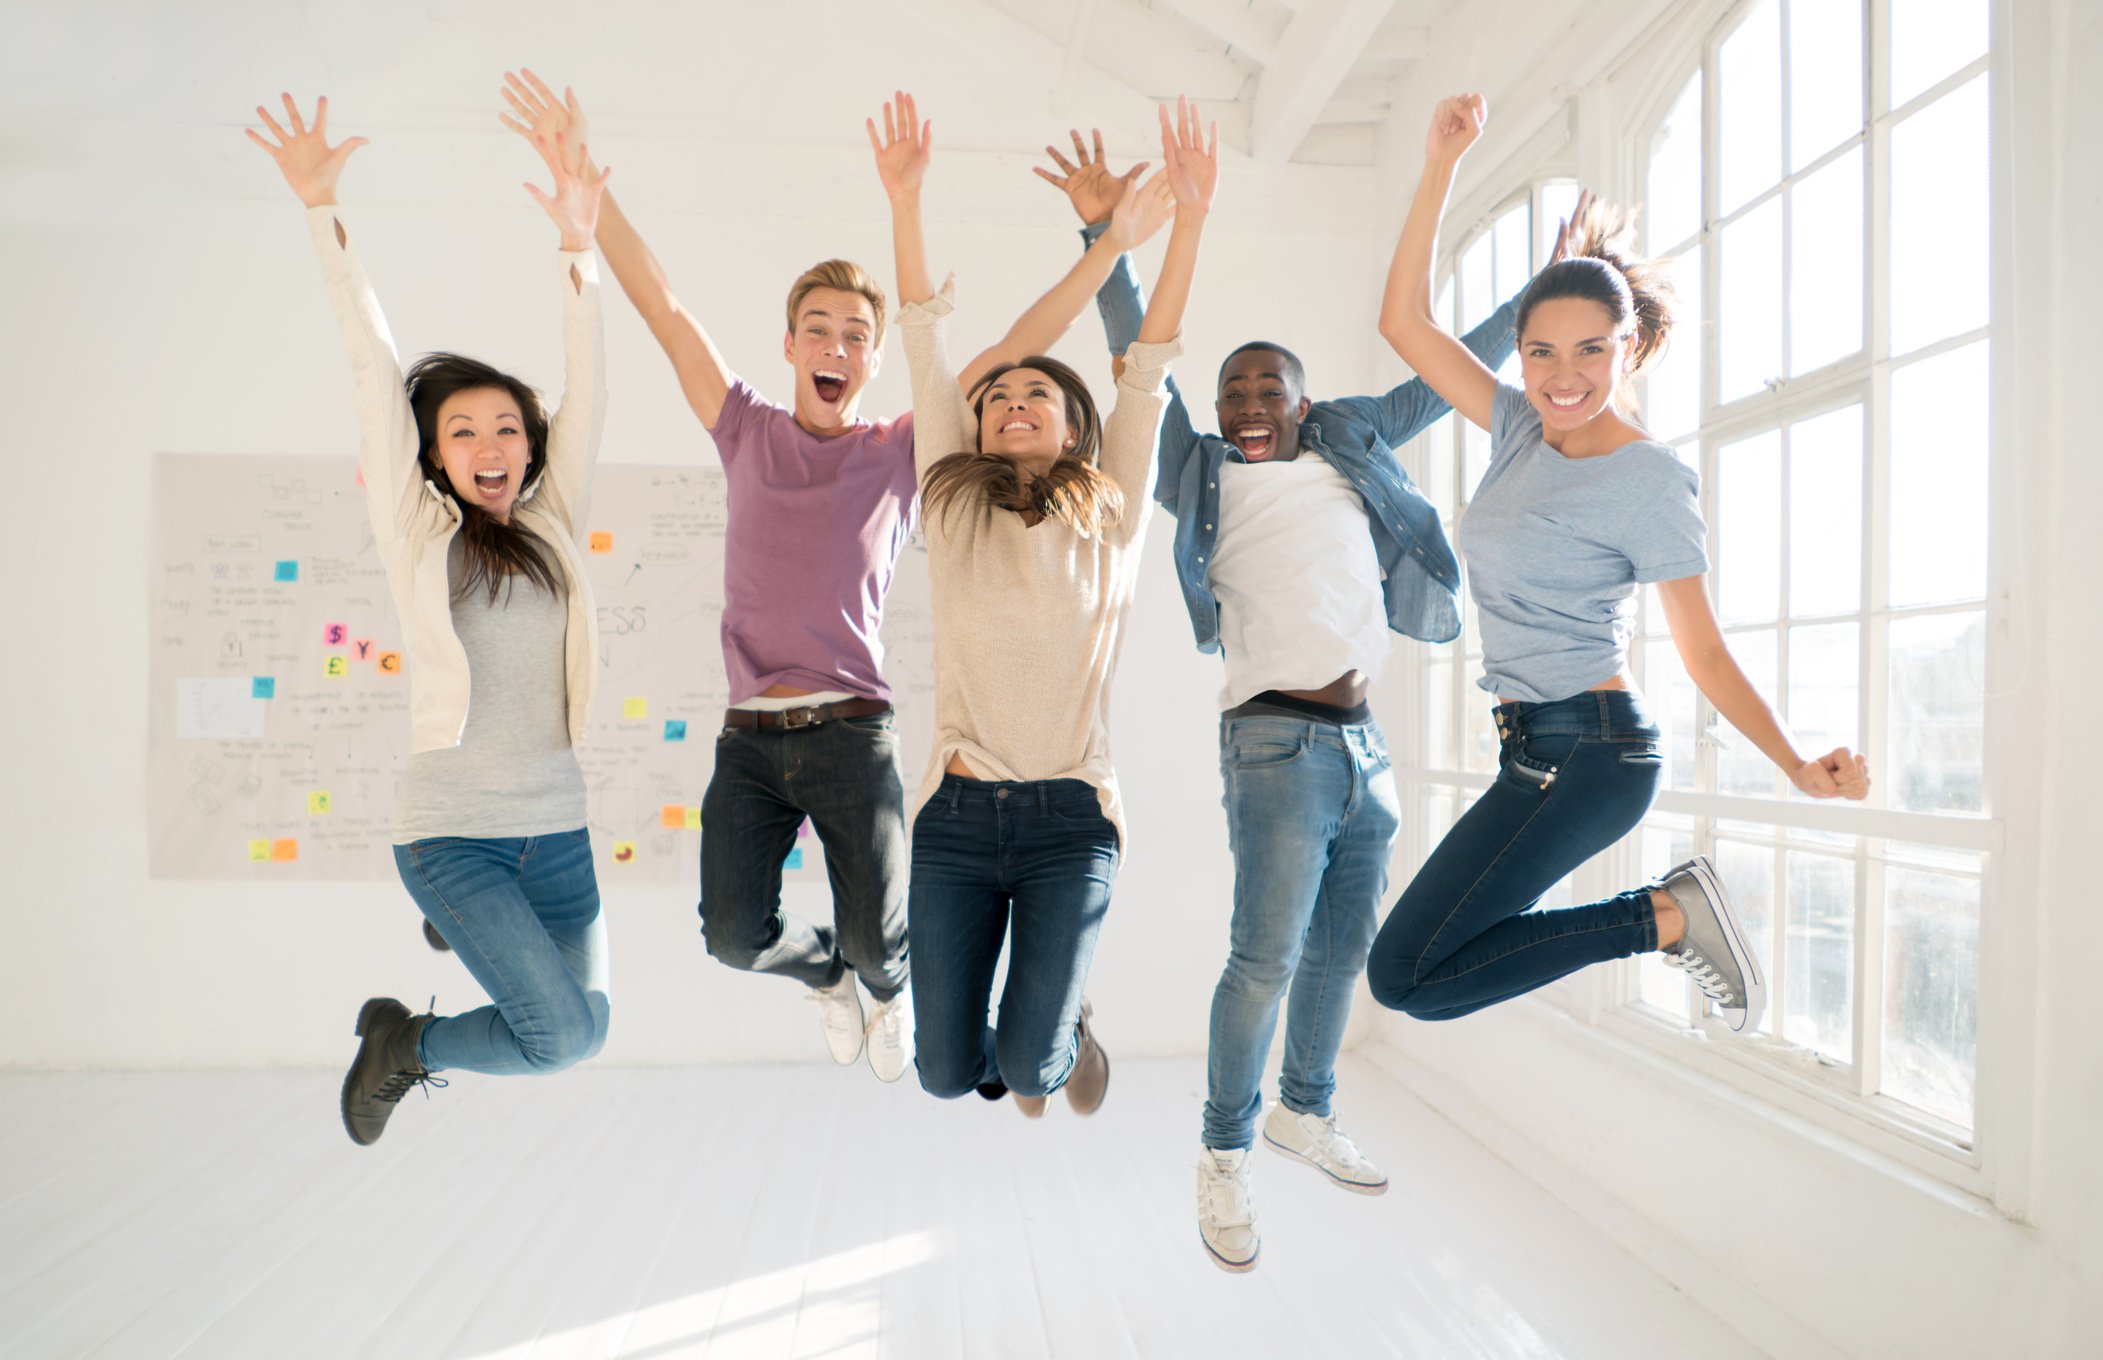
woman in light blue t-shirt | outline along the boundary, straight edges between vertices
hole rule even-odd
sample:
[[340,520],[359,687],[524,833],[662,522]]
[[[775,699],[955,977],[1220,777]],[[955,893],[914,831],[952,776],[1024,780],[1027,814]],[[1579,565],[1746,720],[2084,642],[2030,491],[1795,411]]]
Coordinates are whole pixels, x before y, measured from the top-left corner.
[[1703,585],[1708,565],[1696,475],[1622,413],[1633,408],[1623,387],[1659,355],[1671,324],[1670,297],[1655,264],[1624,259],[1625,224],[1588,202],[1564,228],[1569,258],[1542,271],[1522,295],[1515,317],[1524,388],[1506,386],[1436,321],[1431,309],[1431,261],[1454,170],[1487,119],[1481,95],[1442,100],[1432,117],[1423,176],[1393,258],[1380,327],[1401,357],[1462,416],[1492,433],[1492,459],[1459,534],[1484,650],[1483,688],[1495,696],[1501,774],[1430,855],[1380,930],[1366,973],[1377,1000],[1422,1019],[1451,1019],[1527,992],[1590,964],[1655,949],[1690,975],[1734,1032],[1755,1027],[1765,1002],[1759,963],[1706,856],[1602,902],[1559,910],[1530,911],[1546,889],[1635,826],[1650,807],[1663,771],[1659,730],[1631,681],[1626,654],[1639,587],[1652,583],[1689,677],[1726,719],[1813,797],[1864,798],[1869,783],[1864,759],[1845,748],[1807,759],[1728,653]]

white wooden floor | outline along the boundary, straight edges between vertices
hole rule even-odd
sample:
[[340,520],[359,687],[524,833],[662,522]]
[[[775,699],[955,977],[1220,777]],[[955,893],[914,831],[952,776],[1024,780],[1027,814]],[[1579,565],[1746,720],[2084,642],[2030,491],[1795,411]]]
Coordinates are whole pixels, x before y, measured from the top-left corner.
[[1008,1103],[934,1102],[910,1083],[882,1087],[864,1068],[581,1069],[549,1079],[458,1076],[427,1102],[412,1094],[377,1147],[354,1148],[336,1121],[336,1073],[0,1074],[0,1357],[187,1357],[196,1360],[449,1357],[1085,1357],[1744,1357],[1752,1348],[1370,1067],[1346,1059],[1343,1122],[1394,1179],[1386,1197],[1350,1196],[1267,1151],[1256,1154],[1265,1253],[1255,1273],[1230,1277],[1208,1263],[1195,1236],[1192,1182],[1203,1067],[1196,1061],[1119,1061],[1103,1113],[1082,1122],[1057,1102],[1042,1123],[1026,1123]]

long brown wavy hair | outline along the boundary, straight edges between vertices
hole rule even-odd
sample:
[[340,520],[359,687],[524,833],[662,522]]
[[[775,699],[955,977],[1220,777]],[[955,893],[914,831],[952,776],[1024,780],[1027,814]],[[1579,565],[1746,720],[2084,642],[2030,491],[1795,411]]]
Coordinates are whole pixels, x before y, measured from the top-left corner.
[[959,505],[984,510],[1002,510],[1063,524],[1085,537],[1093,537],[1122,520],[1124,493],[1098,466],[1102,433],[1101,420],[1084,380],[1070,366],[1041,354],[993,368],[973,390],[974,446],[978,443],[986,394],[998,379],[1017,368],[1041,371],[1063,391],[1068,424],[1077,436],[1074,448],[1063,452],[1049,470],[1041,476],[1004,457],[973,450],[944,456],[930,468],[922,484],[923,513],[931,519]]
[[505,390],[518,404],[529,446],[529,462],[514,505],[524,500],[545,469],[549,420],[537,393],[522,382],[480,361],[441,351],[421,357],[408,369],[404,384],[418,427],[419,461],[426,477],[452,499],[464,517],[459,533],[467,567],[453,597],[464,600],[479,587],[486,588],[491,606],[519,575],[553,595],[560,593],[559,581],[537,536],[514,523],[498,519],[458,493],[450,482],[437,449],[437,416],[446,399],[464,390],[487,389]]
[[1626,211],[1595,201],[1572,226],[1567,258],[1543,269],[1522,293],[1516,313],[1516,329],[1522,336],[1533,309],[1541,302],[1560,297],[1579,297],[1605,307],[1618,334],[1628,336],[1628,364],[1623,377],[1634,379],[1662,359],[1672,327],[1676,295],[1665,273],[1670,261],[1642,259],[1635,254],[1633,225]]

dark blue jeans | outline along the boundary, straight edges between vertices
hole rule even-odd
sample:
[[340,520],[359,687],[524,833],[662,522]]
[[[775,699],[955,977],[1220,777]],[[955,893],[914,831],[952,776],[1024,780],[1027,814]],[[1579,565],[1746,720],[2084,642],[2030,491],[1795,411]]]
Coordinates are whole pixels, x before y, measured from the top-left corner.
[[[714,771],[702,804],[700,913],[705,943],[711,955],[736,969],[786,975],[813,987],[834,985],[849,967],[879,1002],[895,997],[907,984],[906,885],[907,854],[893,715],[885,713],[787,731],[751,731],[725,726],[716,740]],[[835,907],[833,926],[815,925],[781,911],[782,866],[807,815],[822,846]]]
[[[1091,785],[1075,779],[997,783],[947,775],[915,820],[908,904],[916,979],[913,991],[918,1073],[924,1090],[951,1099],[976,1090],[995,1097],[1005,1088],[1030,1097],[1045,1095],[1065,1085],[1077,1054],[1076,1025],[1095,941],[1110,901],[1119,855],[1119,841]],[[996,1027],[987,1024],[992,983],[1004,938],[1010,955]]]
[[1499,776],[1429,856],[1382,926],[1368,960],[1367,979],[1380,1004],[1426,1020],[1453,1019],[1535,989],[1584,967],[1656,948],[1656,921],[1648,887],[1588,905],[1541,912],[1530,909],[1560,879],[1633,828],[1651,805],[1662,774],[1659,730],[1637,693],[1604,689],[1549,703],[1510,703],[1494,709],[1502,742]]
[[610,1016],[606,933],[586,829],[525,838],[429,838],[393,847],[398,869],[414,900],[494,1003],[460,1015],[435,1018],[423,1028],[418,1057],[429,1071],[456,1069],[505,1074],[556,1072],[596,1054],[604,1044]]

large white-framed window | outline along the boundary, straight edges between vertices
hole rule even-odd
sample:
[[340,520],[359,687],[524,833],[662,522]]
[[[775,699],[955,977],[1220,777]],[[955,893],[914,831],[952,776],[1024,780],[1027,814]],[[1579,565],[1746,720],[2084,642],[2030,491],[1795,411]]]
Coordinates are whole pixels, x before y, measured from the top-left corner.
[[[1992,0],[1741,0],[1715,23],[1638,123],[1621,198],[1640,204],[1646,253],[1674,258],[1679,315],[1669,356],[1644,385],[1643,423],[1700,472],[1711,535],[1711,593],[1735,656],[1812,754],[1846,743],[1868,753],[1876,782],[1867,806],[1806,800],[1692,689],[1648,591],[1630,660],[1668,734],[1667,786],[1641,830],[1552,892],[1545,906],[1591,899],[1702,851],[1717,860],[1768,969],[1771,1001],[1760,1034],[1723,1045],[1679,1041],[1714,1024],[1682,976],[1648,956],[1559,991],[1578,1012],[1705,1065],[1731,1064],[1935,1162],[1975,1167],[1980,921],[1993,889],[2000,834],[1988,772],[1985,654],[1989,607],[1989,24]],[[1471,628],[1462,646],[1416,652],[1425,710],[1412,791],[1419,849],[1428,849],[1494,775],[1496,754]],[[1515,242],[1541,262],[1570,185],[1546,181],[1513,196],[1454,246],[1440,314],[1462,332],[1522,280]],[[1487,437],[1448,417],[1418,448],[1423,487],[1455,526],[1487,458]]]

